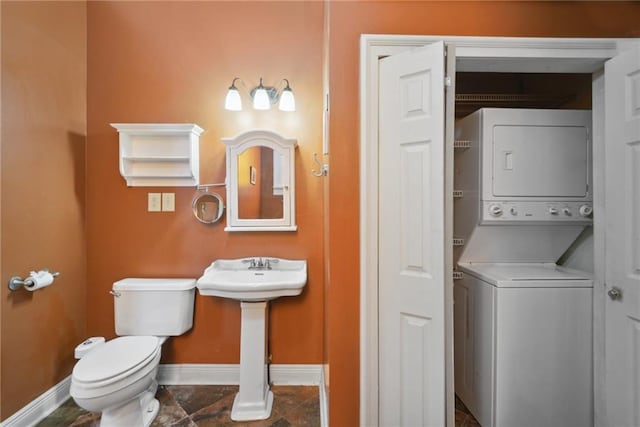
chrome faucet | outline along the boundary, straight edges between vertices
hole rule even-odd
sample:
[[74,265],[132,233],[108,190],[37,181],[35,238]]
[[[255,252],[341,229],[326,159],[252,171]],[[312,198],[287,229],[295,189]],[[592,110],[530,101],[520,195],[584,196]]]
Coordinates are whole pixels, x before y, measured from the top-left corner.
[[263,269],[266,267],[262,258],[253,258],[250,260],[250,264],[249,269]]
[[271,264],[272,261],[277,263],[277,260],[272,260],[268,258],[264,258],[260,257],[261,258],[252,258],[249,260],[245,260],[250,264],[248,268],[248,269],[253,270],[251,269],[266,270],[270,270],[272,269]]

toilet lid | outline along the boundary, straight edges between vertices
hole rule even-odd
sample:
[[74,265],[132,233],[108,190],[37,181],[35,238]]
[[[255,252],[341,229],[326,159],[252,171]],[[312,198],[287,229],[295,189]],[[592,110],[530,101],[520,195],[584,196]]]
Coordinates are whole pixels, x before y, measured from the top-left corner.
[[159,341],[157,337],[153,336],[127,336],[117,338],[109,341],[100,347],[84,356],[75,366],[73,370],[73,375],[75,379],[83,382],[98,382],[107,380],[135,368],[140,364],[144,364],[155,355],[159,346]]

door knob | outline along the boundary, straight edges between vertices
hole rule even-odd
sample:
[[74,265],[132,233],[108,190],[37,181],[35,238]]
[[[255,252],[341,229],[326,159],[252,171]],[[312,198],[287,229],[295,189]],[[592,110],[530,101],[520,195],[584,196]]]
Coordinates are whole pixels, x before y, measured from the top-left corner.
[[622,290],[619,288],[614,286],[609,289],[607,293],[612,300],[617,300],[622,298]]

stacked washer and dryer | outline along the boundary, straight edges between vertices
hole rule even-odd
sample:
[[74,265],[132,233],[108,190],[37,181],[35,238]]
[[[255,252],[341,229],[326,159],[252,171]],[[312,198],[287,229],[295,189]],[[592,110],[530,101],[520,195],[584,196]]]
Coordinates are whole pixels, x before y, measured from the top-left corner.
[[580,110],[495,109],[486,107],[458,121],[456,131],[454,229],[454,237],[458,243],[454,255],[461,278],[454,281],[455,379],[456,393],[483,427],[564,427],[593,425],[592,282],[589,274],[555,265],[558,260],[592,221],[591,111]]

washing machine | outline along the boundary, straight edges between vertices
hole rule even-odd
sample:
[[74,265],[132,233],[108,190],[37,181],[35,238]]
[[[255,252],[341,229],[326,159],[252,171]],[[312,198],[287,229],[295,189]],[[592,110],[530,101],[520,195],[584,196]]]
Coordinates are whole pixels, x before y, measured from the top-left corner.
[[593,425],[592,408],[592,280],[587,274],[548,263],[462,263],[458,266],[465,276],[454,286],[456,345],[456,392],[483,427],[580,427]]
[[591,111],[581,110],[488,109],[478,111],[456,123],[456,141],[454,188],[458,196],[454,202],[454,259],[457,271],[454,287],[454,357],[456,393],[483,427],[588,427],[593,425],[592,282],[589,274],[556,265],[557,261],[592,222],[591,141]]

